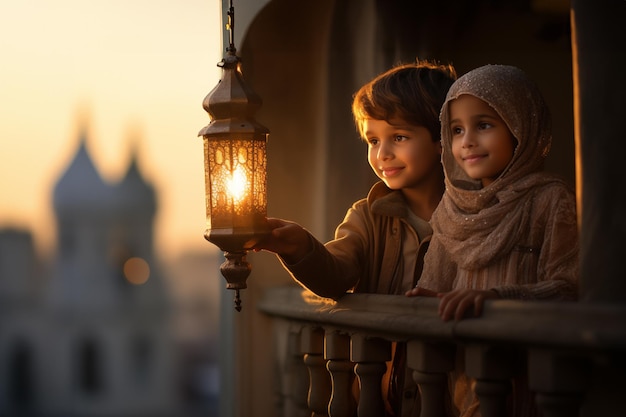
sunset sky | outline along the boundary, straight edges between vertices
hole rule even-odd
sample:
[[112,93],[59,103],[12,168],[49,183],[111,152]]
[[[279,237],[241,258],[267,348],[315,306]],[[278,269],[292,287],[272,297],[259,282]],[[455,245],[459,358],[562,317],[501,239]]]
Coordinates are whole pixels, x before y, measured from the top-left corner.
[[220,70],[216,65],[222,58],[219,0],[0,0],[0,94],[2,98],[0,121],[0,227],[13,226],[32,230],[40,250],[48,250],[54,246],[55,231],[52,203],[53,186],[75,153],[78,144],[79,122],[86,120],[88,132],[87,147],[97,168],[107,181],[117,181],[126,171],[132,146],[138,147],[140,169],[157,190],[159,202],[156,227],[156,248],[162,255],[172,256],[186,249],[209,249],[212,245],[203,240],[204,222],[204,193],[202,144],[196,133],[210,121],[202,106],[202,100],[219,80]]

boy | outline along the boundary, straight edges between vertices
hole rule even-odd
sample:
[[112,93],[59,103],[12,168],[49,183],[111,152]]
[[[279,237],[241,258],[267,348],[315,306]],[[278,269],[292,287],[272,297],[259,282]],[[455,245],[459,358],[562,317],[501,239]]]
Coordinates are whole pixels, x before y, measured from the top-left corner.
[[[266,250],[276,253],[283,265],[299,283],[320,296],[336,299],[348,292],[391,294],[403,294],[415,286],[421,274],[424,256],[433,230],[428,223],[444,192],[444,177],[440,160],[441,156],[439,112],[449,88],[457,77],[453,66],[423,61],[394,67],[376,77],[358,90],[354,97],[352,108],[355,123],[361,137],[368,145],[368,163],[381,180],[372,187],[367,197],[354,203],[335,232],[335,239],[323,245],[299,224],[275,218],[267,219],[273,233],[256,246],[254,250]],[[401,396],[397,399],[389,398],[389,415],[399,416]],[[398,387],[403,387],[404,366],[392,371]],[[411,407],[403,407],[403,415],[410,415]],[[403,357],[402,351],[396,351],[395,360]],[[390,387],[390,394],[400,394],[395,387]]]
[[441,154],[439,112],[449,88],[456,78],[455,68],[428,62],[419,62],[394,67],[367,83],[355,94],[352,107],[355,123],[362,139],[367,143],[369,164],[380,179],[371,189],[367,197],[354,203],[336,230],[335,238],[324,245],[298,224],[284,220],[272,218],[268,219],[272,234],[256,246],[255,250],[266,250],[276,253],[285,267],[299,283],[320,296],[337,299],[347,292],[358,292],[388,294],[402,294],[415,286],[421,272],[423,257],[432,231],[428,222],[444,191],[444,178],[440,160]]

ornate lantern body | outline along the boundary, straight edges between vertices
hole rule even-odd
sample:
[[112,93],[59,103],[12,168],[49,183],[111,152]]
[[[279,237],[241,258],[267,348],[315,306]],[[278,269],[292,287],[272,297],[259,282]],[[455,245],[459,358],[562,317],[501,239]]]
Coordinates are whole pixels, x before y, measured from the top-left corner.
[[251,269],[245,258],[246,253],[261,239],[269,233],[266,219],[267,211],[266,188],[266,146],[269,130],[254,120],[254,113],[261,105],[261,100],[246,84],[240,69],[240,62],[231,43],[224,59],[218,64],[223,70],[222,78],[218,84],[204,99],[203,106],[211,118],[211,122],[198,133],[203,137],[204,148],[206,211],[207,226],[205,238],[225,252],[226,262],[219,268],[227,281],[227,288],[236,290],[235,304],[237,311],[242,310],[238,291],[247,287],[246,281]]

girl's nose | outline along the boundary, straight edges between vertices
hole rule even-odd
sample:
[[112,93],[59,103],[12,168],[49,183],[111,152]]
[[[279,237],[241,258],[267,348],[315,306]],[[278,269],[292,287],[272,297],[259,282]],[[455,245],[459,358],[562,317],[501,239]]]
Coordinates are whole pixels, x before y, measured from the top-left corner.
[[475,146],[475,142],[474,137],[471,133],[465,133],[462,138],[462,147],[465,148],[469,148]]

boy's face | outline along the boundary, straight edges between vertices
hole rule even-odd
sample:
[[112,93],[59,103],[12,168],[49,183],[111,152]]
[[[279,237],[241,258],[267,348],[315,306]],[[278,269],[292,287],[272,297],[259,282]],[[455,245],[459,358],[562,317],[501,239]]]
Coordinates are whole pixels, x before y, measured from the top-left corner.
[[497,113],[486,102],[470,95],[462,95],[450,102],[449,106],[450,115],[451,147],[455,160],[468,176],[474,179],[481,180],[483,187],[490,184],[505,170],[512,158],[517,142],[511,133],[506,124]]
[[408,188],[417,188],[421,185],[440,175],[441,171],[440,157],[441,153],[440,141],[433,141],[429,131],[426,127],[412,125],[400,120],[392,120],[388,122],[383,120],[367,119],[364,123],[365,138],[368,144],[368,162],[376,174],[389,188],[397,190]]

